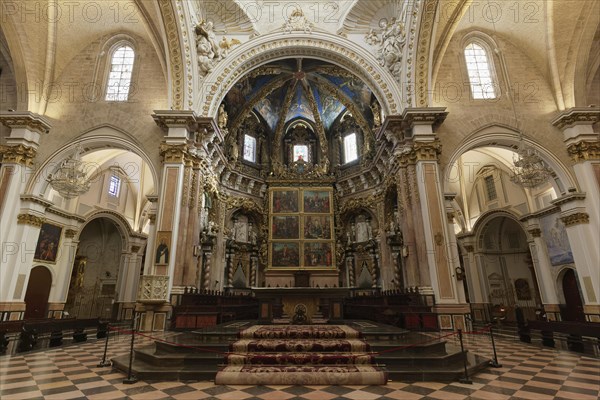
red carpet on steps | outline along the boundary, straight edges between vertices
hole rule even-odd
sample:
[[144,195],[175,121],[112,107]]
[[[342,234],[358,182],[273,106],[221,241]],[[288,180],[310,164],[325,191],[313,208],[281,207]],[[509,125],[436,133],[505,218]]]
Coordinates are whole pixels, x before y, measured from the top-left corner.
[[381,368],[372,364],[373,360],[368,343],[359,338],[361,333],[345,325],[257,325],[240,332],[239,339],[230,346],[231,351],[226,357],[226,366],[219,371],[215,379],[215,384],[236,385],[281,385],[285,384],[304,385],[382,385],[387,383],[387,373]]

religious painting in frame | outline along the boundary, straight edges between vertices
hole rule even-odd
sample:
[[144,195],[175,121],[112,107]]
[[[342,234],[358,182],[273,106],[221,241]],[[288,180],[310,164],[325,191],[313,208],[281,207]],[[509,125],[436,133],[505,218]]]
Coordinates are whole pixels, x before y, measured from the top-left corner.
[[305,242],[304,245],[304,267],[332,267],[333,263],[332,248],[331,243],[327,242]]
[[330,216],[316,215],[309,215],[305,216],[303,228],[304,230],[304,239],[331,239],[331,220]]
[[171,245],[171,231],[161,231],[157,233],[156,243],[157,243],[155,252],[154,257],[155,265],[167,265],[169,264]]
[[319,190],[303,190],[303,213],[331,213],[331,191]]
[[272,213],[276,214],[285,213],[296,213],[299,211],[298,200],[298,190],[272,190]]
[[300,252],[299,243],[295,242],[273,242],[271,250],[271,265],[274,267],[296,267],[296,268],[300,266]]
[[299,239],[299,216],[273,216],[271,229],[272,239]]
[[37,244],[34,255],[34,259],[37,260],[50,263],[55,263],[56,261],[63,228],[59,226],[48,223],[43,223],[39,235]]

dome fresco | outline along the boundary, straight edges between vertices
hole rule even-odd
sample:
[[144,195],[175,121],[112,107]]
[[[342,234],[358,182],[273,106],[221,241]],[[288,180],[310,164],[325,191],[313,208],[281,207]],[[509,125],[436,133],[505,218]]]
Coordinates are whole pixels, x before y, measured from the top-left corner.
[[316,108],[318,115],[318,119],[323,125],[325,131],[329,131],[335,122],[348,108],[349,103],[364,116],[365,120],[372,122],[373,116],[370,105],[375,99],[369,87],[347,70],[323,61],[312,59],[286,59],[264,65],[256,69],[237,82],[225,97],[224,102],[230,121],[242,120],[251,110],[260,118],[272,133],[283,117],[284,125],[293,120],[302,119],[317,124],[314,111]]

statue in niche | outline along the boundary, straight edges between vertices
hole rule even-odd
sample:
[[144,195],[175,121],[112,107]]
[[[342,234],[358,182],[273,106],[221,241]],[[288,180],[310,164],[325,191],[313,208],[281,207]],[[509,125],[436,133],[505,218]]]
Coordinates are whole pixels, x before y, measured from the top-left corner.
[[218,115],[218,124],[219,128],[223,129],[227,128],[228,118],[228,114],[226,110],[225,109],[225,105],[221,104],[219,108]]
[[381,108],[377,100],[374,100],[371,105],[371,110],[373,115],[374,121],[374,127],[378,127],[382,125],[381,116]]
[[256,245],[257,243],[257,234],[255,229],[251,228],[249,228],[248,237],[249,243],[253,244],[251,245]]
[[374,239],[373,238],[373,232],[372,228],[371,221],[368,217],[366,221],[367,236],[368,240]]

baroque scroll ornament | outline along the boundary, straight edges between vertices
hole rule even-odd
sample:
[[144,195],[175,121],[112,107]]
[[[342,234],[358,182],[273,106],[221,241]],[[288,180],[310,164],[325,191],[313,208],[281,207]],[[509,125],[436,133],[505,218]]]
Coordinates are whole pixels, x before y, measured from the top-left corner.
[[376,55],[380,65],[387,68],[398,81],[400,80],[402,65],[403,53],[406,41],[406,31],[403,23],[394,17],[389,23],[385,18],[380,21],[378,31],[371,29],[364,39],[370,46],[377,46]]

